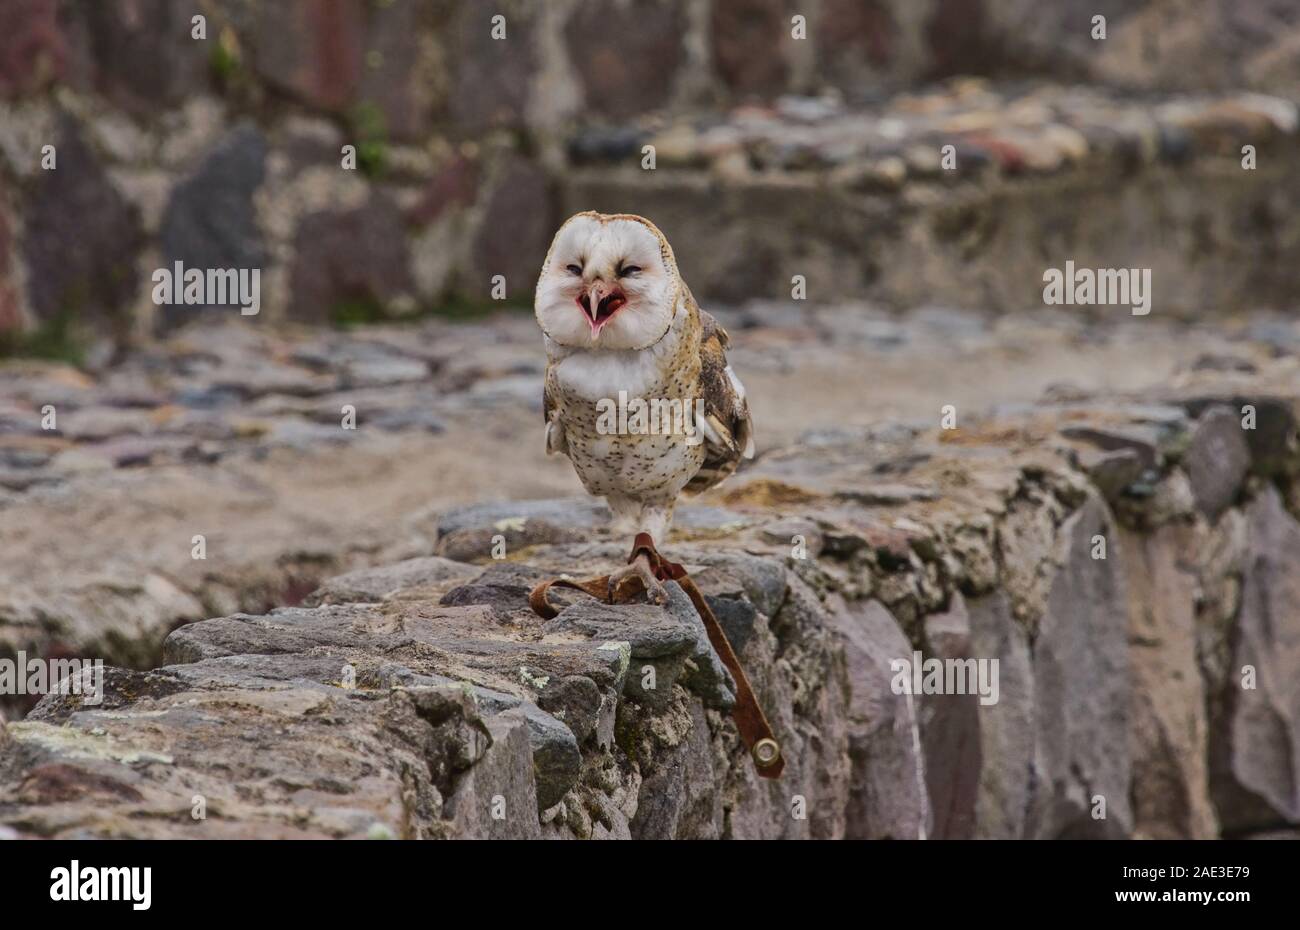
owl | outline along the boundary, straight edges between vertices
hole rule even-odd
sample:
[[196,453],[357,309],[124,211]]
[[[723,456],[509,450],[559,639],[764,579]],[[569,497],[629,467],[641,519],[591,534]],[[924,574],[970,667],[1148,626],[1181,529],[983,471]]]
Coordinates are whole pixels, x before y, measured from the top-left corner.
[[[662,539],[670,525],[678,495],[710,489],[735,471],[741,459],[754,457],[752,425],[744,388],[725,357],[728,333],[698,305],[679,273],[672,248],[654,224],[638,215],[585,212],[571,217],[556,231],[535,292],[535,315],[543,333],[547,359],[543,397],[546,452],[567,455],[587,492],[606,498],[618,530]],[[667,596],[643,552],[629,566],[610,577],[611,588],[633,573],[640,577],[652,600],[662,603]]]

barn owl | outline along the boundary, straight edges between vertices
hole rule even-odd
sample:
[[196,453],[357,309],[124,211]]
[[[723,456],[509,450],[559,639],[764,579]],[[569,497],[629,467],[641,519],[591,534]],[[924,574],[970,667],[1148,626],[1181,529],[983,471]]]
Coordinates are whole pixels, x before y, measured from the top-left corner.
[[[699,306],[679,274],[671,246],[653,223],[637,215],[584,212],[569,218],[555,234],[537,285],[534,307],[548,356],[543,395],[546,453],[567,455],[587,492],[606,498],[619,530],[662,539],[669,528],[678,494],[706,491],[734,472],[741,458],[753,458],[752,426],[744,388],[726,360],[727,332]],[[641,578],[652,600],[662,603],[667,596],[643,552],[610,579],[611,588],[633,573]]]

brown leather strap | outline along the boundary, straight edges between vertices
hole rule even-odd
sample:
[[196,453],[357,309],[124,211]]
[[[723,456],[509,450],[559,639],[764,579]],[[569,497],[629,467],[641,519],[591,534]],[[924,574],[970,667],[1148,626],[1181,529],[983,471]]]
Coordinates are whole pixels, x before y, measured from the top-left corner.
[[[702,594],[682,565],[668,561],[659,554],[649,534],[639,533],[635,540],[629,564],[640,554],[646,554],[657,579],[676,581],[691,600],[702,620],[713,648],[734,679],[736,690],[736,701],[732,714],[740,735],[750,754],[759,775],[770,778],[779,777],[784,767],[784,759],[779,745],[725,632]],[[529,605],[543,619],[553,619],[558,613],[547,598],[548,591],[555,585],[580,590],[606,603],[623,603],[644,587],[638,577],[629,577],[610,598],[608,589],[609,575],[578,581],[555,578],[541,583],[530,592]]]
[[534,586],[529,595],[529,605],[543,619],[552,619],[559,613],[549,602],[547,594],[550,589],[557,586],[571,588],[582,591],[606,603],[609,575],[576,582],[568,579],[551,579]]
[[676,580],[690,598],[703,621],[712,646],[733,677],[736,688],[736,703],[731,712],[742,739],[749,750],[760,775],[776,779],[784,769],[784,759],[769,723],[753,691],[749,681],[722,627],[702,594],[691,578],[684,571]]

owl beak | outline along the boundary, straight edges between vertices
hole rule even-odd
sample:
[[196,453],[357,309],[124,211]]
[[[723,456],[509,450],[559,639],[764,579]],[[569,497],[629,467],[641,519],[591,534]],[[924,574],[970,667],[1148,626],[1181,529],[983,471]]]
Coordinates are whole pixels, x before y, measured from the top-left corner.
[[593,337],[597,335],[615,314],[620,309],[627,303],[626,295],[617,287],[610,285],[603,281],[595,281],[586,294],[579,296],[578,303],[587,318]]

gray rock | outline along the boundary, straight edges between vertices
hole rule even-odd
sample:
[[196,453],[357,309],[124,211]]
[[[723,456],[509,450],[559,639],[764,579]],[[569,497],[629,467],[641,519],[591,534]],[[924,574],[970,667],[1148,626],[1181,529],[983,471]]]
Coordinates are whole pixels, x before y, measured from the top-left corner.
[[459,837],[475,839],[536,839],[541,837],[537,814],[538,807],[527,723],[506,715],[489,718],[486,723],[492,742],[481,759],[465,773],[446,802],[445,811]]
[[385,566],[359,570],[334,577],[310,594],[304,602],[308,606],[381,601],[394,594],[409,589],[469,578],[479,574],[477,567],[435,556],[410,559]]
[[436,526],[438,553],[451,559],[480,560],[492,555],[495,536],[503,536],[508,553],[524,546],[546,543],[580,542],[589,538],[593,530],[608,526],[611,518],[603,502],[589,498],[555,500],[523,501],[476,505],[448,510],[438,516]]
[[785,600],[788,588],[786,569],[780,561],[739,551],[712,546],[692,545],[666,548],[664,555],[688,565],[693,580],[706,596],[718,598],[746,598],[758,612],[769,618],[775,616]]
[[[979,718],[981,703],[978,693],[924,695],[917,697],[925,761],[926,784],[934,819],[931,837],[937,839],[967,839],[974,836],[976,827],[976,803],[982,767]],[[927,616],[924,623],[927,657],[958,661],[987,658],[973,653],[970,621],[961,594],[954,594],[948,611]]]
[[[290,608],[262,617],[243,616],[207,621],[181,628],[169,636],[164,649],[169,661],[181,662],[237,656],[242,653],[291,656],[307,652],[333,652],[337,657],[322,667],[330,682],[339,682],[347,665],[356,667],[356,678],[364,684],[367,678],[366,651],[372,651],[395,657],[421,650],[417,643],[437,644],[440,648],[483,652],[482,668],[512,676],[536,654],[528,645],[493,644],[475,639],[475,630],[467,624],[456,624],[457,614],[448,615],[446,627],[398,628],[376,608],[352,606],[325,606],[313,609]],[[486,715],[514,712],[526,722],[531,741],[538,797],[545,807],[557,802],[578,778],[581,759],[573,731],[522,696],[481,686],[469,688]],[[456,683],[443,672],[457,668],[456,662],[447,666],[435,661],[407,669],[388,668],[376,684],[388,688],[401,681],[414,688],[431,681],[447,688]],[[603,659],[604,682],[614,682],[611,666],[618,666],[617,658]],[[561,652],[562,667],[573,667]],[[505,681],[488,673],[483,680]]]
[[1197,668],[1197,577],[1182,563],[1179,555],[1193,550],[1193,528],[1168,524],[1147,535],[1121,531],[1115,556],[1124,570],[1127,594],[1132,687],[1129,743],[1134,773],[1132,792],[1136,835],[1160,839],[1217,837],[1217,818],[1209,802],[1207,769],[1208,739],[1205,687]]
[[[665,584],[669,597],[666,607],[668,613],[691,629],[694,634],[693,646],[689,655],[684,681],[689,689],[703,698],[707,707],[727,711],[734,705],[736,685],[711,643],[704,622],[690,599],[675,581]],[[757,617],[752,605],[748,605],[752,617]],[[738,650],[744,646],[732,642],[733,649]],[[633,643],[632,652],[633,658],[637,657],[636,647]]]
[[543,573],[516,563],[495,563],[466,583],[454,587],[441,598],[440,603],[446,606],[484,605],[492,608],[497,616],[504,617],[514,612],[527,609],[529,595],[534,586],[544,579]]
[[1297,723],[1300,718],[1300,686],[1294,669],[1300,668],[1300,617],[1294,606],[1300,602],[1300,576],[1293,569],[1300,561],[1300,524],[1288,513],[1275,489],[1267,485],[1246,511],[1249,527],[1248,571],[1243,583],[1235,646],[1221,691],[1211,696],[1210,790],[1224,830],[1238,832],[1268,828],[1279,821],[1294,822],[1300,819],[1300,762]]
[[[62,315],[101,325],[108,336],[125,336],[129,303],[137,297],[137,256],[144,242],[137,210],[118,193],[75,121],[66,117],[61,121],[57,140],[58,170],[40,172],[28,189],[22,205],[26,223],[21,245],[27,268],[28,303],[39,321],[54,321]],[[75,241],[77,249],[67,247]]]
[[973,656],[999,660],[999,699],[996,704],[979,706],[979,740],[981,765],[976,808],[976,838],[1024,839],[1033,786],[1035,685],[1028,634],[1014,619],[1006,595],[998,592],[967,602]]
[[[1092,497],[1061,526],[1057,562],[1061,566],[1048,588],[1046,610],[1033,645],[1035,755],[1035,782],[1028,832],[1038,838],[1071,837],[1119,838],[1130,834],[1133,823],[1129,792],[1131,769],[1128,741],[1131,673],[1128,649],[1127,602],[1123,576],[1114,559],[1092,559],[1094,535],[1114,536],[1109,514],[1099,498]],[[1104,801],[1105,819],[1096,819],[1093,812],[1101,810],[1099,799]]]
[[[176,186],[164,213],[160,233],[160,248],[165,268],[170,269],[179,261],[188,269],[263,269],[268,255],[255,216],[253,197],[264,180],[267,142],[255,126],[243,125],[231,131],[206,157],[194,174]],[[191,321],[203,309],[222,314],[240,314],[235,306],[201,306],[163,305],[158,316],[164,330]],[[229,304],[237,303],[238,295],[231,295]]]
[[1155,429],[1138,425],[1100,427],[1088,425],[1070,425],[1061,429],[1061,435],[1093,444],[1104,451],[1128,450],[1137,455],[1144,469],[1157,466],[1161,461],[1159,435]]
[[369,358],[353,360],[346,363],[340,385],[345,390],[393,385],[408,382],[418,382],[426,380],[429,375],[429,366],[425,361],[395,356],[377,354]]
[[[1286,636],[1295,517],[1286,510],[1296,468],[1283,395],[1260,407],[1269,442],[1247,435],[1254,473],[1209,512],[1197,507],[1196,464],[1222,465],[1198,432],[1243,397],[1285,384],[1295,361],[1243,344],[1256,371],[1190,371],[1140,404],[1061,389],[1046,403],[1013,405],[937,440],[933,425],[824,430],[807,445],[769,450],[707,506],[685,506],[664,553],[688,566],[737,650],[787,759],[779,782],[758,778],[727,712],[731,686],[676,585],[666,609],[642,602],[610,608],[579,592],[554,592],[563,620],[547,624],[527,607],[527,592],[542,577],[583,577],[621,565],[628,551],[600,502],[543,500],[444,510],[439,524],[408,512],[441,453],[427,437],[340,431],[331,407],[355,401],[365,424],[420,409],[443,418],[454,441],[468,416],[491,411],[510,436],[522,407],[502,406],[539,377],[533,324],[502,317],[482,326],[377,327],[322,337],[206,324],[101,371],[34,362],[0,376],[0,480],[20,486],[0,511],[0,533],[20,542],[0,567],[0,645],[103,654],[157,667],[159,641],[178,621],[225,613],[172,632],[163,669],[108,672],[103,706],[49,695],[33,710],[8,702],[0,761],[0,820],[18,835],[452,836],[827,838],[849,836],[1253,836],[1295,816],[1294,769]],[[960,695],[895,695],[889,662],[919,648],[932,657],[999,659],[999,701],[987,706]],[[737,349],[787,375],[795,359],[833,359],[829,311],[795,313],[765,330],[733,328]],[[324,515],[315,483],[375,472],[394,482],[381,495],[348,495]],[[551,494],[573,478],[562,461],[525,476],[501,461],[519,493]],[[1064,426],[1133,435],[1112,450],[1059,434]],[[58,404],[65,436],[43,436],[32,417],[48,397]],[[790,559],[791,526],[815,528],[814,558]],[[195,566],[186,547],[189,533],[207,529],[210,561]],[[1064,340],[1102,346],[1090,327],[1056,321]],[[805,131],[837,118],[786,102]],[[193,789],[210,798],[208,821],[192,824],[187,803]],[[882,483],[928,492],[893,494],[888,514],[871,489]],[[87,512],[115,543],[97,547],[83,533]],[[322,581],[343,569],[416,555],[422,558]],[[476,566],[428,555],[458,543]],[[1158,461],[1139,476],[1145,499],[1125,479],[1147,457]],[[381,386],[338,389],[350,370]],[[1241,689],[1241,666],[1255,666],[1261,687]],[[508,539],[506,559],[489,559],[494,534]],[[514,819],[531,790],[537,821]],[[1093,560],[1094,535],[1105,536],[1109,558]],[[455,471],[439,498],[461,499]],[[1094,794],[1106,799],[1106,820],[1093,820]],[[495,797],[506,800],[506,821],[490,818]],[[803,139],[808,156],[837,156]],[[178,534],[176,513],[200,525]]]
[[1247,432],[1255,470],[1266,476],[1286,471],[1286,463],[1291,461],[1297,450],[1297,419],[1293,404],[1284,398],[1251,398],[1249,403],[1256,408],[1256,427]]
[[75,709],[57,726],[38,718],[10,725],[5,773],[20,767],[22,789],[0,805],[8,821],[16,804],[24,807],[20,830],[24,836],[118,836],[219,838],[358,837],[384,835],[417,838],[448,835],[441,802],[465,769],[481,758],[488,739],[472,703],[459,688],[397,691],[383,697],[292,682],[247,681],[242,686],[219,680],[160,688],[147,682],[167,679],[170,670],[134,674],[145,687],[120,679],[117,688],[132,691],[134,703],[111,709]]
[[677,611],[667,612],[648,604],[609,605],[589,600],[567,607],[542,627],[544,635],[578,633],[588,638],[610,641],[626,641],[630,643],[632,658],[660,658],[691,655],[696,647],[698,631]]
[[338,425],[327,425],[314,423],[296,418],[282,418],[274,422],[263,443],[268,446],[279,446],[295,449],[307,449],[346,442],[351,434],[345,431]]
[[1252,455],[1252,471],[1265,476],[1273,476],[1285,470],[1297,451],[1297,418],[1291,402],[1284,398],[1273,396],[1244,395],[1233,392],[1221,392],[1207,395],[1195,394],[1184,402],[1190,413],[1199,417],[1205,410],[1225,406],[1236,412],[1239,417],[1244,417],[1246,408],[1251,407],[1254,411],[1254,429],[1243,430]]
[[813,521],[797,518],[774,521],[763,526],[761,532],[764,539],[774,544],[793,547],[797,537],[803,537],[806,555],[810,558],[815,558],[822,550],[824,540],[821,527]]
[[390,665],[383,668],[378,677],[383,687],[455,687],[472,696],[476,706],[488,721],[502,718],[522,723],[529,747],[529,770],[533,776],[537,801],[542,809],[554,805],[573,787],[580,775],[582,760],[573,727],[545,712],[535,704],[515,695],[464,683],[442,675],[418,675],[403,667]]
[[720,837],[723,819],[722,794],[718,789],[708,726],[703,708],[699,702],[691,702],[691,733],[687,740],[655,762],[653,769],[643,780],[636,815],[631,824],[632,837],[639,839],[715,839]]
[[926,785],[916,698],[908,694],[895,694],[890,685],[895,673],[889,664],[896,659],[911,661],[913,649],[888,611],[876,601],[868,601],[846,612],[833,614],[831,622],[842,637],[851,694],[848,707],[849,754],[853,765],[852,783],[847,810],[846,837],[864,839],[915,839],[929,836],[932,816]]
[[1214,407],[1204,412],[1198,420],[1182,463],[1187,474],[1198,509],[1212,522],[1236,499],[1251,464],[1251,455],[1239,415],[1228,408]]
[[911,502],[935,500],[938,495],[931,489],[914,487],[903,485],[882,483],[863,489],[846,489],[835,492],[837,497],[867,506],[896,506]]
[[700,629],[685,619],[650,605],[625,605],[613,606],[592,602],[581,602],[566,608],[541,628],[546,636],[578,635],[606,643],[628,643],[630,666],[624,685],[625,693],[654,707],[663,708],[672,698],[672,687],[686,673],[686,661],[697,654]]
[[537,807],[543,809],[553,806],[573,787],[581,773],[582,760],[575,737],[569,727],[532,705],[525,703],[499,714],[501,717],[523,721],[527,727],[532,754]]
[[1143,465],[1143,455],[1133,448],[1122,448],[1108,451],[1093,449],[1086,450],[1080,454],[1080,463],[1093,483],[1108,501],[1112,501],[1119,497],[1124,490],[1140,479],[1147,468]]
[[375,106],[382,113],[384,129],[393,139],[417,142],[425,139],[432,128],[431,123],[436,99],[427,86],[424,57],[428,51],[419,40],[422,8],[412,4],[386,4],[367,11],[365,40],[366,60],[360,74],[359,97]]
[[547,682],[540,691],[537,703],[539,707],[566,724],[580,744],[584,743],[602,727],[607,708],[612,709],[613,695],[607,700],[599,687],[588,677],[577,675],[560,677],[547,676]]
[[750,601],[738,598],[706,596],[706,601],[713,612],[733,650],[739,654],[743,652],[759,627],[761,616]]

